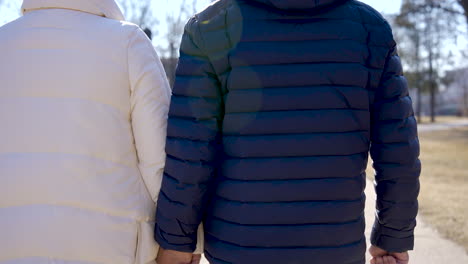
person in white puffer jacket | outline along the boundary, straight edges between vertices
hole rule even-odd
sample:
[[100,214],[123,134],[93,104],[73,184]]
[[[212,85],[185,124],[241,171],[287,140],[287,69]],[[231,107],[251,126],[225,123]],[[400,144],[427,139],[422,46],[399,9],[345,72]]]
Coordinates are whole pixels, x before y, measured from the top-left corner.
[[47,263],[70,264],[132,264],[155,263],[158,247],[153,238],[155,207],[160,188],[165,159],[165,145],[168,111],[171,93],[162,65],[150,41],[138,26],[126,22],[117,4],[112,0],[24,0],[22,17],[0,28],[0,264],[43,264]]

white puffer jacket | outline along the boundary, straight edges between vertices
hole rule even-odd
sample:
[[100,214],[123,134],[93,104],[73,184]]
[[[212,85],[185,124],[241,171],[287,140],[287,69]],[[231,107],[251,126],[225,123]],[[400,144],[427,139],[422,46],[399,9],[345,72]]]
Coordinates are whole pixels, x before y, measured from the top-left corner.
[[123,22],[124,18],[114,0],[25,0],[23,4],[24,16],[0,28],[0,264],[43,264],[47,263],[90,264],[132,264],[154,263],[157,247],[153,237],[155,203],[159,192],[165,159],[164,151],[170,91],[161,63],[145,34],[135,25]]

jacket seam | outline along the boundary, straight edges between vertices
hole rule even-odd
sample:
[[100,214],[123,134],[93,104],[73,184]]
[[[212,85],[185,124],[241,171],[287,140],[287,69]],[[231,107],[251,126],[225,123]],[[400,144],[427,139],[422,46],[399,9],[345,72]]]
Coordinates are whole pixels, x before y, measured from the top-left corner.
[[219,238],[207,231],[206,231],[205,235],[207,235],[220,242],[226,244],[246,249],[265,249],[269,250],[288,249],[332,249],[341,248],[347,246],[355,246],[365,242],[364,234],[363,236],[360,240],[351,242],[352,243],[347,243],[339,245],[329,246],[303,246],[299,247],[295,246],[278,246],[274,247],[258,246],[246,246],[227,241],[223,240]]
[[138,32],[137,28],[134,28],[127,42],[126,49],[126,70],[128,78],[128,84],[130,95],[132,92],[132,86],[130,78],[129,55],[129,51],[131,42],[133,41],[135,36]]
[[116,161],[116,160],[104,157],[101,157],[89,154],[71,153],[62,152],[58,151],[48,151],[35,152],[32,151],[28,152],[0,152],[0,155],[9,154],[61,154],[70,155],[81,156],[93,159],[107,161],[105,162],[110,162],[128,168],[137,168],[138,164],[126,164],[122,162]]

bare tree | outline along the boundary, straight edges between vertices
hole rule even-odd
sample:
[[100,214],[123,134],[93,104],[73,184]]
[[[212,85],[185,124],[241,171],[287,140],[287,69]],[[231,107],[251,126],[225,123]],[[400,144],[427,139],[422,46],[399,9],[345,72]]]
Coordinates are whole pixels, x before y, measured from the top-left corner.
[[[171,84],[173,83],[177,63],[179,54],[178,53],[179,47],[185,24],[189,18],[196,13],[197,5],[201,3],[208,3],[214,0],[179,0],[178,9],[172,12],[168,11],[165,18],[166,32],[161,37],[155,27],[160,24],[152,10],[151,0],[117,0],[122,8],[125,15],[128,20],[139,25],[143,28],[152,30],[152,35],[158,35],[162,40],[157,47]],[[172,4],[177,1],[171,0]]]
[[2,25],[16,18],[20,15],[20,7],[21,3],[20,1],[12,0],[0,0],[0,25]]
[[458,99],[461,107],[461,111],[460,111],[463,116],[468,116],[468,80],[466,77],[467,72],[468,74],[468,69],[464,68],[466,69],[461,69],[457,71],[454,79],[452,83],[456,90],[457,88],[458,90]]
[[463,78],[464,81],[462,85],[463,91],[463,103],[464,109],[463,114],[464,116],[468,116],[468,82],[466,78]]
[[151,7],[152,1],[150,0],[117,0],[122,8],[127,20],[132,22],[138,25],[143,28],[147,28],[151,30],[154,35],[155,31],[157,24],[158,26],[158,21],[152,10],[152,5]]
[[165,55],[163,60],[170,83],[173,84],[175,75],[175,71],[179,55],[178,52],[180,46],[181,38],[183,34],[185,25],[188,19],[196,13],[197,4],[201,2],[211,2],[211,0],[204,0],[199,1],[195,0],[182,0],[179,10],[175,13],[171,13],[167,14],[166,19],[167,27],[167,32],[165,38],[167,41],[167,47],[161,49],[161,53]]
[[[415,85],[418,90],[418,104],[421,104],[421,95],[423,91],[423,85],[421,76],[427,76],[428,82],[427,84],[430,95],[430,107],[431,121],[435,122],[436,107],[438,88],[441,82],[440,72],[443,67],[449,63],[451,54],[445,52],[444,47],[450,40],[456,41],[458,34],[458,18],[462,13],[458,8],[456,2],[450,1],[424,0],[404,0],[400,14],[397,18],[397,25],[404,28],[410,32],[409,37],[409,45],[414,51],[413,55],[408,57],[413,61],[413,70],[416,74],[416,81]],[[421,105],[418,105],[417,110],[420,116]]]
[[[415,88],[417,92],[416,105],[416,111],[417,119],[420,123],[422,114],[422,93],[423,89],[422,82],[422,74],[421,63],[422,59],[421,54],[421,43],[423,32],[415,21],[411,21],[408,16],[399,15],[395,17],[394,23],[396,24],[395,30],[398,34],[399,42],[399,46],[403,46],[403,48],[399,50],[399,55],[403,57],[406,65],[408,65],[411,70],[405,74],[407,78],[410,87]],[[404,9],[406,3],[404,3],[402,9]]]
[[466,19],[467,25],[468,23],[468,0],[458,0],[459,4],[461,5],[464,10],[464,14]]
[[464,68],[466,69],[461,69],[457,71],[454,79],[452,83],[451,83],[456,90],[457,88],[457,92],[459,104],[461,109],[460,108],[460,113],[464,116],[468,116],[468,78],[467,80],[466,75],[468,72],[468,68]]

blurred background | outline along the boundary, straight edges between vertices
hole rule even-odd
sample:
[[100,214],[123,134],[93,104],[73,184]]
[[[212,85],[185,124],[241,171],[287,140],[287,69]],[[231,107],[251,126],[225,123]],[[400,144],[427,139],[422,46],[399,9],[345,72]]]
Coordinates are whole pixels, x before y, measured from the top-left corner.
[[[414,263],[468,263],[468,183],[468,0],[362,0],[382,13],[393,27],[395,37],[399,45],[399,53],[402,59],[414,104],[415,114],[420,124],[421,157],[423,164],[423,173],[421,178],[420,215]],[[178,50],[185,23],[192,15],[204,9],[212,0],[117,0],[128,20],[141,26],[152,38],[153,44],[160,55],[169,78],[172,82],[178,58]],[[0,26],[19,17],[20,13],[21,0],[0,0]],[[372,218],[374,206],[370,205],[366,209]],[[369,180],[373,180],[373,172],[369,170]],[[374,197],[369,192],[368,197]]]

